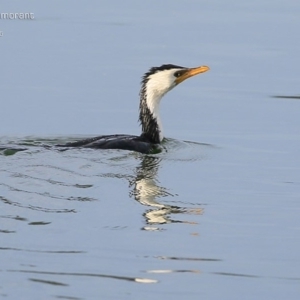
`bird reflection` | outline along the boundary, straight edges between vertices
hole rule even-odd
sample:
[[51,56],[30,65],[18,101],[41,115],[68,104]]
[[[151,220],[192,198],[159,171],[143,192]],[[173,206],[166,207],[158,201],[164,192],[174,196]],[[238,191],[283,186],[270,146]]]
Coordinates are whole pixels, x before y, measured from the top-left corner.
[[[129,195],[143,205],[150,206],[151,208],[143,214],[148,225],[172,223],[185,223],[196,224],[191,222],[186,221],[174,220],[171,214],[185,213],[202,214],[203,210],[199,208],[195,209],[188,209],[173,205],[165,204],[159,198],[168,197],[174,197],[175,195],[169,192],[166,188],[159,185],[160,184],[157,178],[160,163],[162,159],[160,157],[150,156],[144,156],[140,164],[136,169],[136,178],[129,183],[133,188]],[[158,229],[151,227],[144,227],[145,230],[153,230]]]

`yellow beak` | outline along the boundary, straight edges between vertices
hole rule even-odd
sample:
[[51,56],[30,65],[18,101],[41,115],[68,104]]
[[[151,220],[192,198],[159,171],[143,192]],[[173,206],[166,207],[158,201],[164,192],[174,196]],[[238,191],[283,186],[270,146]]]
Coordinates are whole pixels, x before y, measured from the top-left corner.
[[189,78],[198,74],[203,73],[211,69],[207,66],[199,66],[201,67],[191,68],[187,69],[182,75],[175,79],[175,83],[178,84]]

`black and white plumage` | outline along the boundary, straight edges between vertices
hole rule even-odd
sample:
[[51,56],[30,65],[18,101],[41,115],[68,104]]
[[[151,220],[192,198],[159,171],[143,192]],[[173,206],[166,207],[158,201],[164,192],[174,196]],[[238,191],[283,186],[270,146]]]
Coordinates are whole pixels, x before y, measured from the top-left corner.
[[103,149],[115,149],[130,150],[145,153],[151,152],[164,138],[162,128],[159,110],[160,102],[163,96],[177,85],[186,79],[209,70],[208,66],[202,66],[194,68],[187,68],[170,64],[166,64],[159,67],[152,67],[142,78],[140,94],[139,118],[142,128],[142,132],[140,136],[125,135],[121,134],[100,136],[75,142],[71,142],[64,145],[56,145],[62,147],[79,147]]

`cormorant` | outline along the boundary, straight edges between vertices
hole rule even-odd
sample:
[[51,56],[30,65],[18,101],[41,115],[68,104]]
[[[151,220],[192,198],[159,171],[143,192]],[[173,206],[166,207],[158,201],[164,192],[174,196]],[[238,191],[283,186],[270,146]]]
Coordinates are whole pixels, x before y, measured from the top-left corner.
[[140,136],[127,135],[123,134],[108,135],[104,135],[56,146],[63,147],[78,147],[102,149],[117,149],[130,150],[144,153],[148,153],[154,150],[162,142],[163,138],[162,126],[159,111],[159,105],[161,100],[164,95],[180,83],[189,78],[198,74],[208,71],[210,67],[203,66],[192,68],[188,68],[171,64],[165,64],[159,67],[152,67],[142,78],[140,94],[139,117],[139,122],[141,123],[142,131]]

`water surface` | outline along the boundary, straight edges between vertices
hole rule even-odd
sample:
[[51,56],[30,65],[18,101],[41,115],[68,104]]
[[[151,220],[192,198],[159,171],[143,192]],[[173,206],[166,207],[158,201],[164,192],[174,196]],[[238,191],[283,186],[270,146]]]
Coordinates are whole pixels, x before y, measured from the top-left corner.
[[[254,1],[247,3],[214,1],[207,4],[193,1],[155,3],[123,2],[89,1],[82,4],[71,1],[48,1],[10,2],[2,5],[1,12],[34,12],[35,20],[0,20],[1,37],[0,106],[0,297],[7,299],[125,299],[298,299],[300,292],[299,189],[300,185],[299,138],[299,62],[300,41],[298,35],[300,7],[298,1]],[[142,75],[149,67],[169,63],[188,66],[209,65],[211,71],[188,80],[168,94],[162,102],[162,115],[165,134],[168,138],[160,154],[148,155],[118,150],[100,151],[86,149],[58,150],[54,144],[91,136],[119,133],[139,134],[137,119],[139,82]]]

